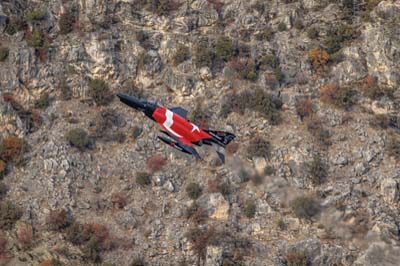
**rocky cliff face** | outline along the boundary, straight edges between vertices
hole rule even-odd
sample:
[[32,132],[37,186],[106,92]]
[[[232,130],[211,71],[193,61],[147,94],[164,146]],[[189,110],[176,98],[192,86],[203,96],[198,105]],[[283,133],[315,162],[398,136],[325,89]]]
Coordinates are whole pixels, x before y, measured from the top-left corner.
[[[398,211],[400,198],[400,29],[400,3],[396,1],[334,1],[290,0],[252,1],[206,0],[44,1],[16,0],[0,2],[0,142],[0,265],[226,265],[397,265],[399,260],[400,216]],[[234,132],[237,136],[235,143],[227,148],[227,164],[221,165],[213,151],[202,147],[198,149],[206,161],[198,162],[167,147],[157,141],[158,130],[155,124],[119,103],[112,95],[120,91],[156,100],[169,107],[181,106],[189,110],[191,120],[202,126]]]

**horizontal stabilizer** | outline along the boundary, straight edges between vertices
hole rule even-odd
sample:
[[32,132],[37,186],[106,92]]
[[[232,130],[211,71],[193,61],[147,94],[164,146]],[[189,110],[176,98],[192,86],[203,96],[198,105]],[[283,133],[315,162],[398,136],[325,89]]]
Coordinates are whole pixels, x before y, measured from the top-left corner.
[[175,108],[170,108],[171,111],[185,119],[187,119],[187,115],[188,111],[181,107],[173,107]]
[[236,136],[234,134],[227,132],[211,130],[203,130],[212,136],[214,140],[215,140],[224,146],[229,144],[232,140],[234,140]]

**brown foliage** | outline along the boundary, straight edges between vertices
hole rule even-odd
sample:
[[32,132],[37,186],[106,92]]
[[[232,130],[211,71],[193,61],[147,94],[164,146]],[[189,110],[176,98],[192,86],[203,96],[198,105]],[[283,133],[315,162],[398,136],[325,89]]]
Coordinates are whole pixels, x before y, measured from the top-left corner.
[[0,231],[0,265],[7,265],[7,263],[11,257],[11,256],[9,253],[7,248],[8,242],[7,238],[4,236],[3,232]]
[[326,68],[328,62],[330,58],[329,54],[324,50],[319,49],[317,48],[313,48],[315,49],[311,49],[308,53],[309,60],[311,61],[313,67],[318,73],[322,73]]
[[111,201],[116,208],[120,209],[124,208],[127,204],[127,199],[125,194],[121,192],[115,192],[117,193],[113,193],[111,197]]
[[148,157],[147,164],[147,168],[152,172],[156,172],[161,170],[166,163],[167,161],[160,155],[155,155],[149,158]]
[[40,266],[61,266],[62,264],[59,260],[52,258],[54,259],[49,259],[45,260],[40,263]]
[[207,247],[215,238],[215,229],[211,227],[204,231],[198,228],[193,228],[189,230],[186,234],[186,236],[190,241],[192,245],[192,249],[197,256],[199,263],[202,259],[204,261],[206,257],[207,251]]
[[226,152],[228,155],[232,155],[236,153],[237,152],[239,148],[239,144],[235,142],[233,142],[229,143],[226,147]]
[[22,248],[27,249],[32,244],[33,232],[32,226],[28,224],[20,224],[22,225],[18,225],[17,232],[17,236],[18,240],[22,247]]
[[296,102],[296,111],[302,121],[305,117],[312,115],[313,111],[313,106],[312,101],[308,98],[304,98],[306,99],[301,99]]
[[320,95],[321,100],[325,103],[332,104],[338,107],[343,108],[350,108],[354,103],[355,105],[355,100],[354,98],[355,92],[351,87],[347,86],[339,87],[338,85],[331,83],[329,83],[321,88],[321,97]]
[[0,160],[0,179],[4,176],[5,176],[7,170],[7,166],[5,162],[2,160]]
[[263,157],[268,158],[270,155],[272,147],[271,146],[270,142],[260,137],[256,137],[251,140],[247,149],[247,153],[249,157]]
[[330,83],[321,88],[321,97],[320,95],[321,100],[325,103],[332,103],[335,98],[339,88],[336,84]]
[[331,144],[329,131],[325,129],[321,120],[317,115],[315,115],[308,117],[305,121],[305,122],[307,129],[310,133],[320,144],[328,146]]
[[71,223],[71,222],[66,211],[67,210],[62,209],[60,210],[54,210],[50,211],[50,212],[46,219],[46,223],[48,227],[50,230],[59,231],[68,227]]
[[9,137],[4,139],[0,145],[0,158],[6,162],[11,162],[18,163],[22,161],[22,157],[23,155],[27,150],[27,146],[26,141],[22,139],[17,137]]
[[35,127],[39,128],[42,124],[43,122],[42,117],[39,111],[35,110],[33,110],[32,113],[32,121]]

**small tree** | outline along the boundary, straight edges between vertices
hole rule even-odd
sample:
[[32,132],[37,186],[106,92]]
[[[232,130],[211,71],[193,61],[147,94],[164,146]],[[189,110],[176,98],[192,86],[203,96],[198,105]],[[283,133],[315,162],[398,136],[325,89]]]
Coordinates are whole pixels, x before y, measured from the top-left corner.
[[100,79],[91,79],[89,82],[90,91],[90,95],[93,99],[98,105],[106,105],[110,103],[112,101],[113,97],[112,93],[110,91],[108,86],[106,82]]
[[320,206],[318,202],[312,197],[308,196],[300,196],[293,200],[291,203],[292,210],[297,217],[299,218],[310,219],[316,215],[320,212]]
[[65,136],[66,140],[70,143],[71,146],[76,147],[81,150],[83,150],[87,148],[89,148],[92,143],[87,133],[84,129],[80,128],[76,128],[67,132]]
[[243,207],[243,211],[246,217],[249,218],[253,218],[255,216],[256,210],[256,206],[254,202],[254,201],[247,200]]
[[202,193],[202,189],[200,185],[198,183],[192,182],[193,183],[189,183],[186,187],[186,191],[188,195],[191,199],[195,199],[199,198]]
[[218,39],[216,45],[216,55],[218,59],[223,61],[227,61],[232,58],[235,54],[235,50],[232,42],[229,38],[225,37],[222,37]]
[[8,48],[2,47],[0,45],[0,62],[2,62],[6,60],[9,54],[9,52]]

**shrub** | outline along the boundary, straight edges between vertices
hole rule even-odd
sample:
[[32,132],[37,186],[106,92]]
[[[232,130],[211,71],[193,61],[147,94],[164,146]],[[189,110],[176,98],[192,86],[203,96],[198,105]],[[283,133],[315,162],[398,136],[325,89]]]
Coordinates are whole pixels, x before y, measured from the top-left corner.
[[8,190],[7,186],[2,182],[0,182],[0,200],[2,200],[5,196],[7,194]]
[[262,56],[259,63],[262,66],[268,66],[273,69],[275,69],[279,67],[279,60],[277,56],[273,54],[268,54],[263,56]]
[[321,50],[317,48],[312,48],[308,53],[309,60],[310,60],[313,67],[318,73],[323,73],[321,72],[325,71],[327,64],[330,58],[329,54],[324,50]]
[[233,142],[229,143],[226,147],[226,152],[228,155],[232,155],[236,153],[237,152],[239,148],[239,144],[235,142]]
[[319,32],[317,28],[313,27],[311,27],[307,32],[307,36],[311,39],[317,39],[319,36]]
[[7,249],[8,241],[7,239],[1,231],[0,232],[0,265],[7,265],[8,262],[11,257]]
[[6,60],[9,54],[9,52],[8,48],[2,47],[0,47],[0,62],[2,62]]
[[19,220],[22,215],[22,213],[20,209],[11,202],[9,201],[2,201],[4,202],[0,202],[0,229],[7,230],[11,230],[17,220]]
[[[7,171],[7,164],[2,160],[0,160],[0,179],[1,179],[6,175]],[[1,153],[0,155],[1,158]],[[0,151],[1,152],[1,149]]]
[[192,245],[192,249],[197,256],[200,262],[202,260],[204,261],[206,257],[207,251],[207,247],[215,238],[215,231],[213,228],[209,228],[209,229],[204,231],[198,228],[191,228],[185,233],[185,237],[188,238]]
[[54,210],[50,211],[50,212],[46,219],[46,224],[49,229],[55,231],[60,231],[67,228],[67,227],[71,225],[71,219],[68,215],[67,211],[63,209],[59,210]]
[[224,100],[221,108],[220,113],[224,118],[231,112],[237,112],[244,115],[244,110],[248,108],[256,111],[269,120],[271,124],[278,124],[280,121],[280,116],[279,111],[281,108],[282,104],[281,100],[269,94],[261,89],[257,89],[253,91],[245,91],[237,95],[233,94],[228,95]]
[[390,136],[389,139],[388,143],[387,148],[388,151],[390,156],[393,156],[396,160],[400,160],[400,137],[394,134]]
[[286,23],[282,22],[281,21],[278,25],[278,31],[282,32],[287,30],[287,27]]
[[302,120],[306,117],[311,116],[313,113],[313,106],[312,101],[308,98],[304,98],[297,101],[296,102],[296,111],[301,120]]
[[172,0],[146,0],[147,4],[146,6],[148,10],[159,15],[167,15],[172,11],[178,8],[179,7],[178,3],[177,3]]
[[306,127],[307,129],[314,138],[322,145],[329,146],[330,144],[331,146],[330,135],[329,131],[325,129],[321,120],[318,116],[314,115],[309,117],[305,120]]
[[147,265],[143,257],[139,256],[138,256],[134,258],[130,265],[131,266],[147,266]]
[[125,194],[121,192],[116,192],[111,195],[111,201],[115,207],[119,208],[120,209],[124,208],[127,204],[127,199]]
[[195,63],[197,67],[202,67],[206,66],[211,67],[213,63],[215,56],[215,55],[212,48],[208,45],[208,41],[200,41],[200,43],[196,46],[195,51]]
[[62,13],[59,20],[59,24],[60,34],[67,34],[73,31],[73,23],[75,22],[73,16],[69,13]]
[[286,229],[286,225],[283,219],[281,218],[276,221],[277,226],[280,230],[284,230]]
[[262,41],[271,41],[274,35],[274,33],[272,29],[268,27],[266,27],[258,36],[257,34],[257,38]]
[[22,162],[24,153],[28,151],[28,146],[25,140],[17,137],[10,137],[3,139],[3,140],[0,146],[0,159],[1,159],[6,162],[10,162],[15,163],[17,164]]
[[177,49],[174,55],[173,60],[175,65],[177,65],[189,59],[190,57],[190,52],[188,47],[184,45],[181,44],[177,46]]
[[162,156],[158,155],[155,155],[151,157],[147,160],[147,168],[152,172],[156,172],[161,170],[166,163],[167,161]]
[[124,143],[125,139],[126,141],[126,136],[124,132],[120,131],[118,131],[114,133],[113,136],[113,140],[119,143]]
[[194,201],[186,210],[186,218],[197,224],[201,224],[205,222],[206,221],[208,217],[207,212]]
[[149,173],[145,172],[136,172],[136,182],[137,184],[143,186],[152,184],[151,183],[151,177]]
[[316,215],[320,212],[320,206],[318,202],[312,197],[308,196],[300,196],[295,199],[291,202],[291,206],[292,210],[297,217],[299,218],[310,219]]
[[338,107],[347,109],[354,105],[356,102],[354,95],[355,97],[355,92],[350,86],[346,86],[340,87],[334,84],[330,83],[321,88],[321,99],[323,102],[332,104]]
[[82,252],[83,250],[83,255],[84,259],[90,261],[95,262],[99,262],[100,260],[100,250],[101,252],[100,244],[98,240],[95,236],[92,236],[89,240],[84,246]]
[[34,48],[40,48],[44,46],[45,44],[45,37],[43,33],[39,30],[35,29],[31,32],[28,32],[26,38],[27,44],[30,46]]
[[47,12],[44,10],[33,10],[35,11],[27,12],[26,17],[25,15],[26,20],[31,22],[35,20],[44,20],[46,18]]
[[8,19],[7,20],[5,30],[6,33],[10,35],[13,35],[18,32],[26,28],[26,22],[24,21],[19,17],[12,17]]
[[248,147],[247,150],[248,157],[262,157],[269,158],[271,152],[272,146],[271,148],[271,143],[263,138],[259,137],[254,137],[250,142]]
[[235,50],[232,42],[229,38],[225,37],[222,37],[218,39],[216,43],[216,58],[222,61],[227,61],[233,57],[235,56]]
[[253,218],[255,216],[256,210],[256,206],[254,202],[252,201],[248,201],[244,204],[243,209],[243,211],[246,217],[249,218]]
[[31,225],[30,224],[22,223],[17,225],[17,231],[16,229],[17,237],[18,241],[22,247],[22,248],[26,249],[31,246],[32,242],[33,234],[33,230]]
[[219,184],[217,190],[218,188],[218,190],[223,196],[227,196],[231,194],[233,189],[232,188],[231,184],[228,182],[223,182]]
[[188,195],[191,199],[195,199],[199,198],[202,193],[202,188],[198,183],[192,182],[193,183],[189,183],[186,187],[186,191]]
[[326,165],[323,163],[321,158],[319,155],[315,155],[313,159],[309,164],[308,169],[309,167],[309,172],[311,179],[311,180],[314,185],[318,185],[322,183],[326,177],[327,173]]
[[61,99],[65,101],[70,100],[72,96],[72,92],[70,88],[67,83],[66,79],[64,78],[62,78],[59,83],[59,89],[61,93]]
[[113,97],[106,82],[100,79],[91,79],[89,82],[90,91],[90,95],[96,103],[96,104],[101,105],[106,105],[110,103],[112,101]]
[[334,26],[328,30],[327,34],[324,40],[324,47],[325,45],[327,51],[331,54],[333,54],[337,52],[341,49],[342,45],[343,42],[352,40],[353,39],[357,37],[357,33],[352,27],[352,26],[344,24],[340,24],[342,25]]
[[311,264],[310,259],[307,253],[303,252],[290,252],[292,253],[288,253],[286,257],[286,264],[284,265],[291,266],[311,266]]
[[400,117],[393,116],[389,115],[381,114],[377,114],[379,115],[376,115],[371,119],[370,124],[371,126],[380,128],[385,129],[389,128],[400,129]]
[[41,266],[61,266],[63,265],[62,262],[56,259],[52,258],[53,259],[48,259],[41,262],[40,265]]
[[80,150],[83,150],[90,147],[92,143],[91,139],[90,138],[85,130],[81,128],[76,128],[67,132],[65,136],[66,140],[68,141],[71,146],[76,147]]
[[294,22],[294,27],[298,30],[304,29],[302,28],[304,27],[301,19],[300,18],[296,18]]
[[49,107],[50,103],[50,97],[48,93],[43,93],[38,100],[36,100],[34,104],[35,106],[35,108],[45,109],[45,108]]
[[234,59],[229,62],[230,67],[236,71],[242,79],[250,80],[252,81],[256,81],[258,77],[258,75],[255,62],[253,60],[239,59]]

